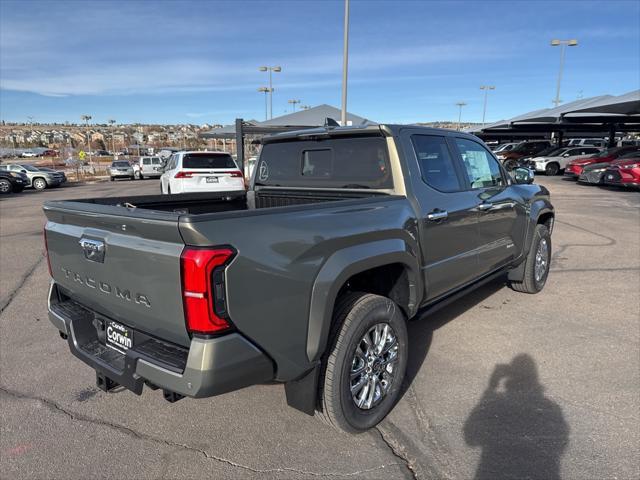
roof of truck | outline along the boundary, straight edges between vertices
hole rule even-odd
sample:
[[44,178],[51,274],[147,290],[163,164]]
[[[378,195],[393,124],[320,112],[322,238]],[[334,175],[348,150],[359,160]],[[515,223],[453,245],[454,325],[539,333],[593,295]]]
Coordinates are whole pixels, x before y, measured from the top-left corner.
[[472,137],[473,135],[459,131],[429,127],[419,125],[393,124],[380,124],[378,125],[340,126],[332,127],[322,127],[298,130],[279,133],[268,135],[262,139],[262,143],[269,143],[287,139],[324,136],[359,135],[368,135],[385,132],[395,135],[402,129],[409,128],[422,131],[426,134],[435,134],[439,135],[448,134],[456,134],[462,136]]

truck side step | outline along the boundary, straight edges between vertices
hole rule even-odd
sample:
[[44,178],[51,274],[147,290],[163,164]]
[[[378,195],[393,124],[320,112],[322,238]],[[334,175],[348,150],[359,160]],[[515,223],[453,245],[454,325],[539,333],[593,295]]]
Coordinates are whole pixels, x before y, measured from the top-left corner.
[[178,393],[166,390],[163,390],[163,395],[164,399],[171,403],[174,403],[183,398],[184,398],[184,395],[178,394]]
[[96,386],[105,392],[109,392],[109,391],[113,390],[119,386],[119,384],[107,376],[99,372],[96,372]]

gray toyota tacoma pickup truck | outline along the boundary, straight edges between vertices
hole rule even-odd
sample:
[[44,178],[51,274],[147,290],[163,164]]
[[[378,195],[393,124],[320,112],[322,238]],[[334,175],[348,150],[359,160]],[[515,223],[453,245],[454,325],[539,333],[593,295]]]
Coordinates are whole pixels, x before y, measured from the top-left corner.
[[52,281],[49,296],[49,316],[74,355],[97,371],[97,384],[106,392],[120,385],[139,395],[145,386],[162,390],[167,400],[208,397],[260,383],[283,382],[288,404],[311,415],[316,414],[337,428],[356,433],[373,427],[389,412],[400,395],[407,362],[407,320],[452,301],[486,281],[505,274],[514,290],[535,294],[544,287],[549,270],[554,212],[547,189],[534,183],[531,171],[517,168],[510,177],[483,142],[468,134],[413,126],[383,125],[362,127],[330,127],[278,134],[265,138],[248,192],[145,196],[46,202],[45,238]]

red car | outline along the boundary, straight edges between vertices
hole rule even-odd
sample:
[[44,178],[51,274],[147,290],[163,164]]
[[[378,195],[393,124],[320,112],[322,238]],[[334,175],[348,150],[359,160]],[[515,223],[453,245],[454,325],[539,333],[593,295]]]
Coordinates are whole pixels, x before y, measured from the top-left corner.
[[584,167],[591,164],[612,162],[621,156],[633,152],[640,152],[640,147],[636,146],[626,146],[622,147],[613,147],[593,156],[580,158],[570,161],[565,169],[564,175],[570,177],[577,179],[582,172]]
[[640,188],[640,153],[636,158],[632,158],[617,162],[606,169],[603,176],[605,185],[611,185]]

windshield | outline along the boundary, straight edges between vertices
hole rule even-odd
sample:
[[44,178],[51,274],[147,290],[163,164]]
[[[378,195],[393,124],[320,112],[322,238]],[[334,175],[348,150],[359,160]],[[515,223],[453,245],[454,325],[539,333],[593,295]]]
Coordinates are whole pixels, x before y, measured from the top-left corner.
[[268,143],[263,147],[257,168],[255,185],[333,188],[371,188],[384,189],[393,188],[393,184],[386,142],[383,137],[373,136],[359,137],[325,138],[310,140],[299,140]]
[[237,168],[231,156],[227,154],[201,153],[184,155],[182,162],[182,168],[199,169],[232,169]]
[[34,167],[31,165],[20,165],[20,167],[28,171],[35,172],[41,171],[39,169]]
[[117,161],[119,162],[114,162],[112,163],[112,167],[126,168],[130,166],[130,165],[128,162],[124,161]]

